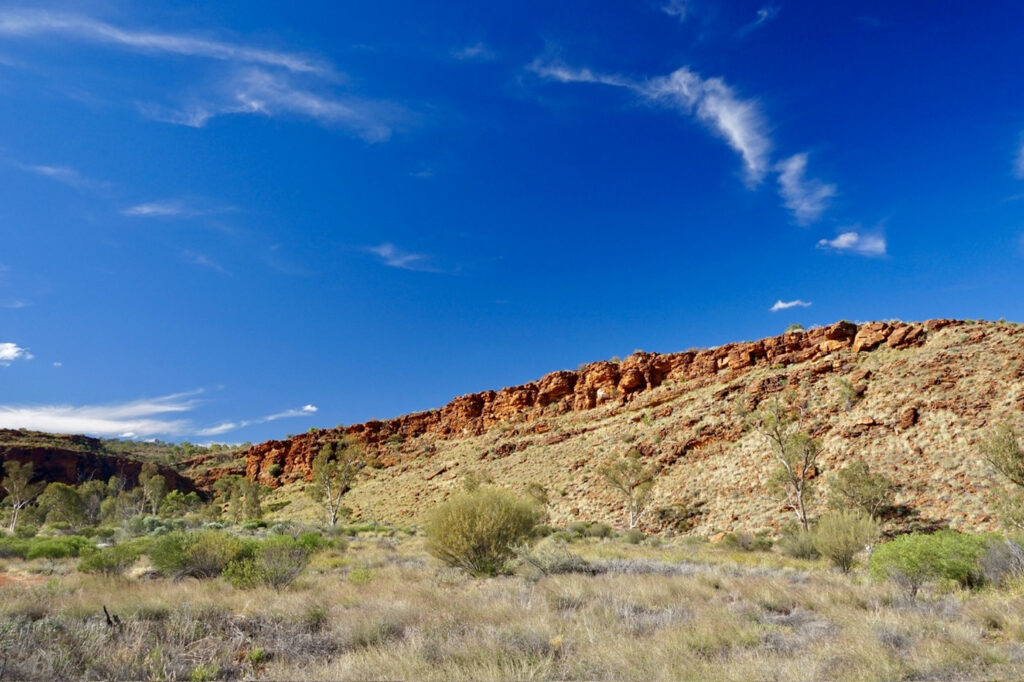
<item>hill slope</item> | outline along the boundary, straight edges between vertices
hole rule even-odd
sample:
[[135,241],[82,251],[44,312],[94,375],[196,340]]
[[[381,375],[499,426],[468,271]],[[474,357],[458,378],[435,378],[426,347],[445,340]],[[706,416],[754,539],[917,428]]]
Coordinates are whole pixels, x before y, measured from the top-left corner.
[[[670,354],[637,353],[620,363],[596,362],[574,371],[555,372],[526,385],[464,396],[437,410],[337,429],[329,429],[256,445],[247,453],[246,474],[274,487],[307,477],[311,461],[322,445],[347,433],[363,441],[377,461],[346,498],[360,516],[397,521],[411,520],[458,488],[460,477],[472,470],[519,491],[533,481],[549,487],[553,522],[562,523],[580,519],[622,522],[622,504],[595,471],[606,459],[635,447],[662,467],[652,506],[698,501],[701,505],[695,530],[702,533],[776,526],[789,517],[764,491],[773,460],[759,435],[744,430],[736,405],[749,409],[789,385],[811,401],[816,436],[825,444],[821,467],[825,475],[860,457],[899,483],[898,501],[913,524],[988,529],[996,526],[985,498],[992,484],[975,447],[980,430],[1001,420],[1024,421],[1024,327],[1002,323],[933,320],[922,324],[841,322],[828,327],[712,349]],[[844,381],[858,394],[850,406],[843,395]]]

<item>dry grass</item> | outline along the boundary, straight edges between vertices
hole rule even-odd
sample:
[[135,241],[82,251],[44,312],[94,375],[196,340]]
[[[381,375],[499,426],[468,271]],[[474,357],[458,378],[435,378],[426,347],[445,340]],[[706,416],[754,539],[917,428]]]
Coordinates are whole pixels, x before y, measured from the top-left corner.
[[[909,602],[892,586],[869,583],[861,572],[844,576],[817,562],[803,562],[768,553],[733,553],[708,545],[633,546],[607,540],[570,545],[602,570],[596,575],[577,574],[473,580],[428,558],[418,537],[402,540],[361,538],[346,551],[318,555],[306,575],[287,590],[235,590],[223,581],[112,579],[77,574],[66,566],[47,582],[0,586],[0,661],[7,660],[6,679],[392,679],[449,680],[568,679],[736,680],[1019,679],[1024,676],[1024,596],[1018,591],[934,592]],[[120,618],[122,627],[107,627],[102,606]],[[13,562],[8,568],[30,574],[32,566]]]

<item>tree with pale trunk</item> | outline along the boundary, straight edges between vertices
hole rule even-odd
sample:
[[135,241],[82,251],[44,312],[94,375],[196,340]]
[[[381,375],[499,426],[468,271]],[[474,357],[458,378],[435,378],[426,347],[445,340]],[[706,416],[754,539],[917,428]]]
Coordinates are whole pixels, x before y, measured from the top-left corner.
[[30,462],[23,463],[12,460],[4,461],[3,467],[5,474],[0,486],[5,491],[5,501],[13,508],[8,530],[14,534],[20,513],[26,507],[44,490],[45,482],[31,483],[34,476],[34,465]]
[[656,476],[660,473],[656,463],[645,463],[640,453],[635,447],[629,451],[625,457],[618,458],[599,468],[598,472],[608,484],[622,495],[626,500],[628,529],[633,529],[637,527],[650,499]]
[[345,438],[336,442],[325,444],[314,460],[312,468],[312,481],[307,490],[311,497],[322,505],[328,522],[333,528],[345,509],[341,503],[343,497],[351,487],[358,472],[367,463],[364,449],[352,439]]

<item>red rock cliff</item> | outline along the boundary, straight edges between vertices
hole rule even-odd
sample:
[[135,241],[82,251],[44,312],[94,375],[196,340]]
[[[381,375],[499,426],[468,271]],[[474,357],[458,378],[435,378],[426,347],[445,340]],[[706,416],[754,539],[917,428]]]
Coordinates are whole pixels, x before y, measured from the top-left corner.
[[[390,419],[297,435],[284,441],[273,440],[253,446],[246,455],[246,476],[271,486],[308,477],[313,459],[325,443],[349,434],[364,443],[370,453],[376,453],[385,467],[395,463],[394,455],[384,455],[388,439],[407,439],[427,434],[446,439],[478,435],[497,424],[535,421],[545,409],[580,412],[608,403],[624,404],[669,379],[695,389],[719,380],[729,380],[758,367],[833,360],[833,354],[847,349],[855,353],[872,350],[884,344],[897,349],[923,344],[928,333],[955,323],[949,320],[934,320],[918,324],[872,322],[859,326],[843,321],[826,327],[788,333],[754,342],[734,343],[710,349],[665,354],[637,352],[620,363],[601,361],[588,364],[575,371],[557,371],[524,385],[460,396],[441,408]],[[282,473],[276,478],[268,470],[276,464]]]

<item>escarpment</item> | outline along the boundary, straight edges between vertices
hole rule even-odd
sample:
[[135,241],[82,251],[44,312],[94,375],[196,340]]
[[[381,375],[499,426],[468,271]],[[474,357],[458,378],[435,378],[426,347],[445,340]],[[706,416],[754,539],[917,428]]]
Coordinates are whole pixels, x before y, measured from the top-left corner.
[[575,370],[556,371],[523,385],[463,395],[441,408],[390,419],[297,435],[286,440],[273,440],[253,446],[246,455],[246,476],[271,487],[309,477],[313,459],[325,443],[347,435],[360,440],[384,468],[400,462],[394,446],[425,435],[444,440],[480,436],[496,425],[531,424],[547,415],[586,412],[602,406],[626,406],[669,381],[691,391],[718,382],[730,382],[758,368],[785,367],[815,362],[815,373],[839,372],[851,354],[864,353],[880,348],[903,349],[922,345],[931,333],[959,323],[951,320],[934,320],[917,324],[874,322],[858,326],[845,320],[826,327],[792,332],[754,342],[732,343],[715,348],[664,354],[637,352],[620,362],[597,361]]

